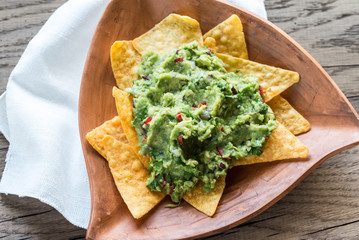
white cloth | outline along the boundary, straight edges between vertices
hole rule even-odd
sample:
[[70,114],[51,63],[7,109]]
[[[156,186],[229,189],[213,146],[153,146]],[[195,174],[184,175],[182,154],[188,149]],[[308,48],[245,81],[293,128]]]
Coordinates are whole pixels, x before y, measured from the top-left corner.
[[250,11],[266,19],[267,19],[267,14],[264,3],[265,0],[225,0],[235,5],[237,5]]
[[[6,92],[0,97],[0,130],[8,140],[10,144],[6,159],[6,164],[0,184],[0,193],[34,197],[50,205],[56,209],[73,224],[83,228],[87,227],[90,215],[90,193],[87,173],[79,136],[78,121],[78,104],[79,92],[83,68],[90,43],[97,24],[109,0],[69,0],[52,15],[39,32],[30,42],[18,63],[11,74],[8,83]],[[266,18],[264,0],[230,0]]]

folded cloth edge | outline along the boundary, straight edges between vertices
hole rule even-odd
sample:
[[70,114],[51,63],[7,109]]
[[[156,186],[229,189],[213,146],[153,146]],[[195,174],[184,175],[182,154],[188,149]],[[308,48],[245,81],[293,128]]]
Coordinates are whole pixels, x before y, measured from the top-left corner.
[[9,141],[10,136],[9,135],[9,130],[7,114],[6,107],[6,90],[0,97],[0,116],[3,116],[1,117],[0,118],[0,132],[3,133],[4,137]]

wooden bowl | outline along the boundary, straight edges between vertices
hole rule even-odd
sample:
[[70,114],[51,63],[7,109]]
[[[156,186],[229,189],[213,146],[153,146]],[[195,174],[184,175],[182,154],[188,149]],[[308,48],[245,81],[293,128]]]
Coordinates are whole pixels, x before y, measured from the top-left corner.
[[[122,239],[126,238],[147,239],[191,238],[209,235],[228,229],[246,221],[265,210],[285,195],[315,168],[327,158],[339,152],[359,144],[359,124],[358,115],[344,95],[325,71],[308,53],[286,34],[270,22],[236,6],[216,0],[146,0],[136,1],[112,0],[108,5],[99,23],[93,38],[84,70],[81,88],[79,110],[79,122],[82,145],[88,172],[92,199],[91,216],[87,232],[87,239]],[[309,120],[312,126],[311,131],[298,137],[310,150],[309,161],[288,161],[239,167],[232,169],[227,178],[227,185],[215,215],[210,218],[184,202],[178,208],[172,209],[163,207],[170,201],[166,199],[148,214],[139,220],[135,220],[131,215],[116,188],[109,170],[107,162],[89,145],[85,137],[86,133],[117,114],[111,91],[115,83],[110,64],[110,47],[115,40],[131,40],[147,31],[172,12],[189,16],[198,20],[204,33],[234,13],[242,19],[250,59],[263,63],[296,71],[301,75],[301,81],[290,88],[283,95],[291,104]]]

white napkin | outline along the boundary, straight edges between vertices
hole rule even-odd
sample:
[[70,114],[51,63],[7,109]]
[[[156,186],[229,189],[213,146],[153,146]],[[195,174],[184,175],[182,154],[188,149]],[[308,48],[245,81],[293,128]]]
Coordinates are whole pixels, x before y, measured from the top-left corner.
[[[61,213],[73,224],[83,228],[87,227],[89,221],[91,200],[87,173],[79,136],[78,121],[78,101],[82,73],[90,42],[97,24],[109,0],[93,0],[89,1],[69,0],[52,15],[39,32],[30,42],[20,60],[11,74],[8,83],[6,92],[0,97],[0,130],[10,143],[9,149],[6,157],[6,164],[0,184],[0,192],[36,198],[52,206]],[[231,0],[231,2],[244,7],[266,18],[264,0]]]

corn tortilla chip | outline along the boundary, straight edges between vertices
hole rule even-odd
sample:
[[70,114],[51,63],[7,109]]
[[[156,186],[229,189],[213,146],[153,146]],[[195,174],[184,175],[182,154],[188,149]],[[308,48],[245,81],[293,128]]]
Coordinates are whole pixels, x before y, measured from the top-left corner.
[[225,176],[221,176],[217,181],[215,186],[213,190],[209,192],[205,192],[203,189],[203,183],[201,182],[195,186],[195,188],[191,190],[191,191],[184,194],[183,199],[198,210],[204,213],[209,216],[213,216],[217,208],[219,202],[224,190],[225,186]]
[[114,138],[118,141],[128,144],[128,141],[124,133],[120,120],[118,116],[115,116],[114,118],[108,121],[107,121],[100,126],[92,130],[91,132],[87,133],[86,137],[88,141],[93,147],[96,150],[105,158],[106,158],[106,156],[102,141],[105,136],[108,135],[112,136]]
[[153,192],[148,189],[146,185],[146,181],[148,177],[148,173],[141,163],[138,159],[136,154],[131,149],[128,145],[118,141],[110,136],[106,136],[103,140],[103,144],[109,164],[110,169],[117,187],[123,199],[134,218],[140,218],[150,211],[154,207],[165,197],[165,193]]
[[132,41],[133,45],[137,51],[143,54],[150,50],[155,51],[161,54],[165,54],[172,49],[175,49],[187,43],[194,41],[198,41],[199,45],[203,46],[202,34],[200,28],[199,24],[196,20],[186,16],[182,16],[177,14],[171,14],[168,16],[150,30]]
[[239,70],[239,74],[252,74],[258,77],[260,84],[266,92],[264,98],[265,102],[267,102],[274,97],[278,95],[284,91],[295,83],[299,81],[300,77],[298,73],[288,70],[286,70],[251,61],[222,54],[216,54],[225,64],[226,71],[233,72]]
[[242,24],[240,20],[237,15],[233,15],[209,31],[204,35],[204,39],[210,37],[214,39],[216,44],[214,50],[219,53],[228,54],[237,57],[241,58],[248,59],[248,55],[246,45]]
[[303,159],[307,158],[309,153],[309,149],[304,145],[287,129],[281,124],[277,121],[277,127],[272,133],[265,145],[263,147],[263,153],[259,156],[250,156],[236,160],[233,166],[245,165],[257,163],[268,162],[279,160],[294,159]]
[[309,131],[310,127],[310,123],[298,112],[282,97],[279,95],[269,101],[268,104],[270,106],[274,113],[277,120],[286,127],[289,131],[295,135],[296,135]]
[[119,89],[124,90],[125,88],[132,87],[132,81],[138,78],[138,68],[142,60],[140,55],[133,47],[131,41],[116,41],[111,48],[111,63],[114,76],[116,80],[117,85]]
[[148,169],[148,165],[150,161],[150,157],[146,157],[139,154],[140,148],[138,144],[137,134],[135,128],[130,124],[133,120],[132,111],[132,104],[133,106],[132,98],[125,92],[115,87],[113,89],[113,95],[115,99],[116,103],[116,106],[122,126],[131,147],[133,151],[137,154],[139,159],[143,164],[146,169]]

